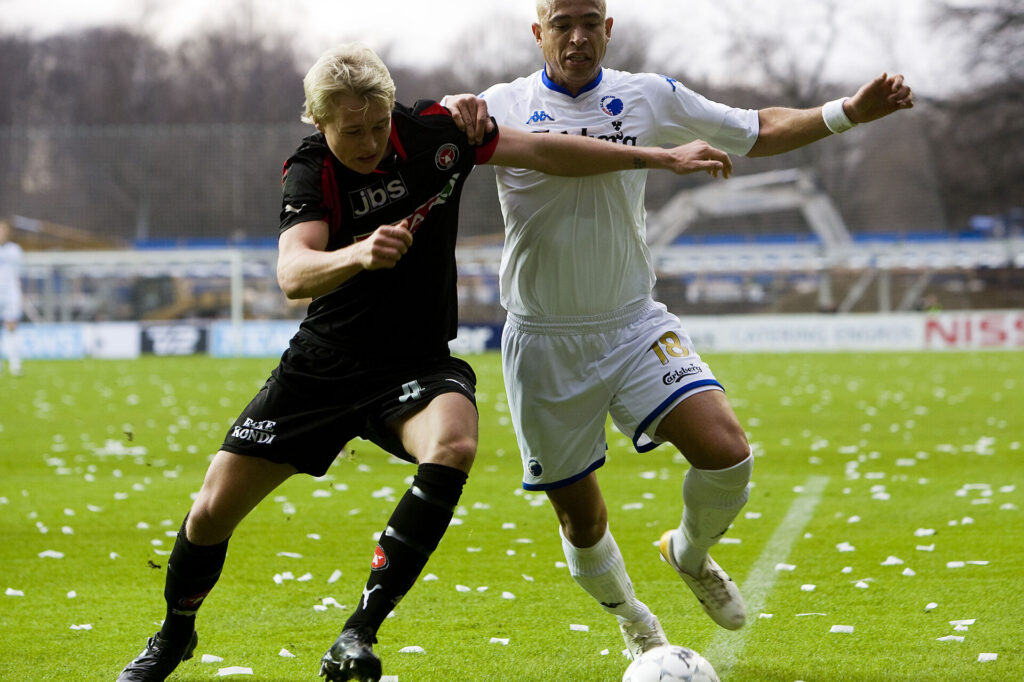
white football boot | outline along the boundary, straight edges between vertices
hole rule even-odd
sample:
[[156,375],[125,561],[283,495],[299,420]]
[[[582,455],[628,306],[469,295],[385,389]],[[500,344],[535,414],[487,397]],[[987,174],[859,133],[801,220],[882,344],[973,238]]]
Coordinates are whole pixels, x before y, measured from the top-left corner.
[[674,535],[680,532],[677,528],[665,532],[660,539],[659,547],[662,558],[672,567],[699,600],[707,614],[721,627],[731,630],[737,630],[746,623],[746,608],[738,588],[729,576],[711,557],[707,556],[702,572],[699,576],[693,576],[681,569],[676,563],[673,548]]
[[619,619],[619,624],[629,658],[634,659],[644,652],[657,647],[670,645],[657,617],[650,613],[648,619],[631,620]]

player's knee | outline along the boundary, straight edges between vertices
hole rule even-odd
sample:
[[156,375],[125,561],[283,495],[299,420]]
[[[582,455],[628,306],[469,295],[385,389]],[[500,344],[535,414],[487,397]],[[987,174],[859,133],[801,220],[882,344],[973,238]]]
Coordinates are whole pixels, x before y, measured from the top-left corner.
[[475,438],[468,436],[458,436],[438,443],[424,454],[419,461],[444,465],[468,472],[474,462],[477,448],[477,442]]
[[215,501],[211,497],[200,495],[196,500],[189,513],[186,523],[186,536],[189,541],[198,545],[211,545],[220,543],[229,537],[233,533],[235,524],[227,519],[225,515],[218,513]]
[[740,431],[734,434],[723,443],[719,449],[716,462],[720,465],[712,468],[721,469],[733,467],[738,465],[748,459],[752,453],[744,432]]

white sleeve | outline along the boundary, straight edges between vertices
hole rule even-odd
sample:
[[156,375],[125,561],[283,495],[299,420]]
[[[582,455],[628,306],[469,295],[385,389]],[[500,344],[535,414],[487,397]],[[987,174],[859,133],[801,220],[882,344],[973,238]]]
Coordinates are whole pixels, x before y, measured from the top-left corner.
[[500,127],[507,124],[506,119],[508,113],[513,99],[512,94],[512,89],[508,83],[500,83],[491,86],[482,93],[479,96],[487,102],[488,110],[489,115],[493,117]]
[[667,77],[653,74],[644,74],[653,80],[645,85],[649,101],[659,122],[658,142],[662,144],[684,144],[699,138],[733,155],[746,155],[757,140],[759,129],[758,111],[753,109],[740,109],[712,101]]

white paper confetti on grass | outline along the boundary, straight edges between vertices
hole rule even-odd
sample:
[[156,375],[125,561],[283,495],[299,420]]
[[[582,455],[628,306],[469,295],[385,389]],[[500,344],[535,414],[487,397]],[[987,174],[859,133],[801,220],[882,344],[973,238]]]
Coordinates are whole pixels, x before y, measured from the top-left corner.
[[884,566],[897,565],[901,565],[905,563],[903,560],[895,556],[889,555],[886,560],[880,564]]
[[279,653],[278,655],[281,657],[290,658],[295,658],[295,655],[284,648],[282,648]]
[[234,675],[253,675],[253,669],[248,667],[238,666],[231,666],[229,667],[218,669],[217,676],[222,677]]
[[840,552],[852,552],[856,550],[855,546],[849,543],[844,541],[836,545],[836,549]]
[[8,587],[5,592],[6,596],[16,596],[23,597],[24,595],[24,591]]
[[291,552],[278,552],[276,556],[290,558],[294,558],[299,559],[303,558],[302,554]]
[[861,589],[865,589],[869,588],[869,583],[866,582],[862,580],[854,583],[854,587]]
[[455,586],[456,591],[461,592],[470,592],[471,588],[467,586],[459,584]]
[[830,629],[830,633],[835,633],[852,634],[854,631],[854,626],[844,625],[833,625]]
[[36,555],[40,558],[50,558],[59,559],[64,558],[65,555],[61,552],[53,550],[46,550]]
[[959,620],[955,620],[949,621],[949,624],[955,627],[960,626],[968,626],[976,624],[976,619],[961,619]]
[[72,591],[67,592],[66,597],[70,599],[76,598],[78,593],[74,590],[70,590]]
[[763,612],[758,614],[758,618],[761,619],[769,619],[773,618],[773,614],[769,613],[763,613]]
[[795,565],[784,563],[778,563],[774,566],[776,571],[793,571],[797,568]]
[[509,638],[505,638],[491,637],[488,643],[495,644],[500,644],[506,646],[508,645],[510,640]]
[[978,658],[978,662],[988,662],[997,660],[998,654],[994,653],[979,653]]
[[811,592],[815,591],[816,587],[816,585],[812,584],[802,584],[800,590],[806,592]]
[[516,599],[515,595],[512,593],[507,591],[503,591],[501,597],[504,599],[508,600],[512,600]]
[[929,612],[933,610],[938,607],[938,604],[934,602],[930,602],[924,608],[925,612]]
[[422,654],[426,652],[423,647],[416,645],[411,645],[403,648],[399,650],[399,653],[411,653]]
[[326,582],[330,584],[335,582],[342,577],[342,573],[339,569],[335,569],[328,578]]
[[931,528],[918,528],[914,534],[917,537],[924,537],[931,536],[935,534],[935,530]]
[[203,654],[201,658],[201,663],[214,663],[223,661],[222,657],[210,654]]
[[432,573],[429,573],[422,578],[423,582],[435,581],[439,580],[438,576]]
[[964,642],[964,636],[952,635],[948,635],[941,637],[937,638],[936,641],[945,642]]
[[589,632],[589,626],[581,624],[570,624],[568,628],[572,631]]
[[79,624],[81,625],[72,624],[70,627],[71,630],[92,630],[93,628],[92,624]]
[[911,569],[912,568],[907,567],[902,571],[902,575],[909,577],[912,577],[916,575],[916,572]]

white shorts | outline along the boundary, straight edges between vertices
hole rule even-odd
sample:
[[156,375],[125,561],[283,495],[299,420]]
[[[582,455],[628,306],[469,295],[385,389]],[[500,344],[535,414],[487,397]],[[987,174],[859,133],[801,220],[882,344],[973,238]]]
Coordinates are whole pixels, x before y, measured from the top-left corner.
[[638,452],[650,451],[659,444],[653,436],[662,418],[678,402],[701,391],[723,389],[706,363],[701,360],[677,317],[668,313],[664,305],[647,299],[602,316],[540,319],[509,314],[502,335],[502,361],[507,394],[524,468],[524,488],[528,490],[556,489],[577,481],[603,465],[607,448],[605,429],[608,413],[619,431],[630,436]]
[[12,322],[16,323],[20,321],[22,316],[22,298],[20,292],[16,291],[0,292],[0,322]]

